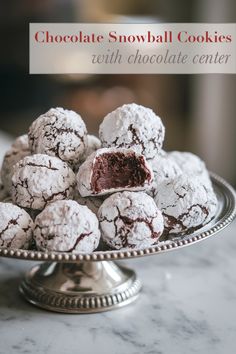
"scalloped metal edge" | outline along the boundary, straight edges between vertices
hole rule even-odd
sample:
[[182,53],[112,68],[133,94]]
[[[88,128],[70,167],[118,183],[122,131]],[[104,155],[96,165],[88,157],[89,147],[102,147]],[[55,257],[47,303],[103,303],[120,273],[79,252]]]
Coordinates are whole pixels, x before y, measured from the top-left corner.
[[222,230],[232,222],[236,216],[236,193],[232,186],[221,177],[213,173],[210,173],[212,180],[224,187],[225,190],[229,193],[228,197],[230,197],[230,204],[226,213],[223,218],[210,228],[210,229],[193,236],[189,235],[187,239],[174,241],[167,241],[149,248],[137,250],[123,250],[99,251],[88,254],[58,253],[60,252],[45,252],[28,250],[0,248],[0,256],[3,257],[13,258],[36,261],[47,261],[66,262],[89,261],[100,261],[107,260],[105,261],[140,257],[161,253],[180,248],[196,243],[212,236]]

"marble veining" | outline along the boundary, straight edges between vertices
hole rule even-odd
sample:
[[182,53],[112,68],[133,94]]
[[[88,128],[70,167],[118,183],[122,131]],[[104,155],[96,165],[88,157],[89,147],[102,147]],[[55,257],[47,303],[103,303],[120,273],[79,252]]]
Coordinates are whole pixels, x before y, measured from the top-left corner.
[[32,266],[33,262],[6,259],[0,258],[0,354],[42,353],[53,354],[63,353],[92,354],[170,354],[174,353],[189,354],[193,353],[210,354],[230,354],[235,352],[236,342],[236,253],[236,222],[218,236],[190,247],[163,254],[124,262],[136,270],[143,282],[143,290],[138,301],[127,307],[110,312],[90,315],[66,315],[47,312],[36,308],[28,304],[20,297],[17,287],[25,271]]

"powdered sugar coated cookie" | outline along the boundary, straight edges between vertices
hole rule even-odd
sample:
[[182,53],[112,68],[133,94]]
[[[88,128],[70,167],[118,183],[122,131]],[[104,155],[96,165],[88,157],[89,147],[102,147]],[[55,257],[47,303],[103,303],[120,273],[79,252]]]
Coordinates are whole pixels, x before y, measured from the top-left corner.
[[58,158],[40,154],[31,155],[26,157],[14,166],[14,173],[12,177],[12,199],[16,204],[26,208],[35,209],[43,209],[48,202],[63,199],[69,199],[73,194],[75,183],[75,174],[69,166]]
[[98,246],[100,238],[100,234],[97,217],[85,206],[79,205],[76,201],[68,200],[58,201],[51,203],[36,217],[34,234],[37,247],[39,250],[48,251],[68,252],[79,253],[90,253],[95,250]]
[[85,124],[80,115],[73,111],[57,107],[59,108],[51,108],[49,111],[42,115],[34,121],[29,129],[29,143],[32,153],[38,153],[47,154],[51,156],[55,156],[75,167],[80,163],[87,148],[87,132]]
[[161,120],[151,109],[150,109],[134,103],[121,106],[106,116],[100,126],[99,131],[99,136],[103,147],[132,148],[138,153],[143,154],[148,159],[154,158],[155,156],[161,148],[163,143],[165,133],[165,129]]
[[158,207],[163,213],[166,231],[170,233],[183,233],[192,231],[208,223],[214,216],[217,210],[217,199],[212,188],[209,184],[205,184],[202,180],[197,177],[190,177],[182,174],[173,179],[167,181],[165,180],[160,184],[155,197],[155,201]]
[[108,246],[114,249],[120,249],[127,248],[138,249],[148,247],[156,243],[163,231],[164,227],[163,218],[161,212],[157,207],[153,199],[145,193],[141,192],[132,192],[126,191],[113,194],[105,200],[99,209],[98,216],[102,233],[102,239]]

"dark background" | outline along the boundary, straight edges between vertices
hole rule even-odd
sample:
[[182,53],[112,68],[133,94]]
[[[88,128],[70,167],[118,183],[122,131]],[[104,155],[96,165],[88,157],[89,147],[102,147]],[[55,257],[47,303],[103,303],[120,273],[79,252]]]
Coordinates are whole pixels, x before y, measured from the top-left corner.
[[166,139],[164,148],[168,150],[188,150],[196,153],[206,160],[208,167],[236,184],[235,152],[236,148],[235,133],[236,129],[235,108],[235,75],[75,75],[29,75],[28,31],[30,22],[141,22],[231,22],[235,22],[235,0],[229,0],[186,0],[182,1],[156,0],[143,1],[139,0],[46,0],[37,1],[29,0],[1,0],[0,7],[1,52],[0,57],[0,95],[1,99],[0,126],[2,144],[6,137],[5,132],[11,136],[17,136],[27,131],[29,125],[32,121],[51,107],[60,106],[78,111],[86,122],[89,132],[96,134],[100,122],[108,112],[125,103],[134,102],[150,107],[162,118],[166,128]]

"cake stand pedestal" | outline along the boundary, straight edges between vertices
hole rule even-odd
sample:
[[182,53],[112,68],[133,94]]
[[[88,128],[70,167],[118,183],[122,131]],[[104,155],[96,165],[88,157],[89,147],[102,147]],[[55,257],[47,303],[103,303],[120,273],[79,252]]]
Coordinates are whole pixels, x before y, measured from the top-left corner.
[[157,254],[189,246],[213,236],[231,223],[236,215],[236,197],[234,189],[225,181],[220,177],[211,173],[211,178],[218,201],[218,209],[214,218],[206,225],[202,228],[188,235],[177,235],[165,241],[159,242],[155,245],[149,248],[137,250],[97,251],[90,254],[82,254],[51,252],[44,252],[29,250],[0,248],[0,256],[25,260],[40,261],[44,262],[43,264],[34,266],[31,270],[25,277],[20,286],[20,291],[26,300],[39,307],[52,311],[68,313],[87,313],[100,312],[117,308],[129,304],[137,298],[141,288],[141,283],[137,278],[135,272],[117,263],[118,260],[129,259]]
[[98,312],[112,309],[129,304],[137,298],[141,288],[141,284],[134,271],[119,265],[114,262],[103,261],[97,262],[85,261],[81,261],[76,263],[43,263],[32,268],[23,281],[20,286],[20,291],[25,298],[31,303],[40,307],[53,311],[71,313],[87,313]]

